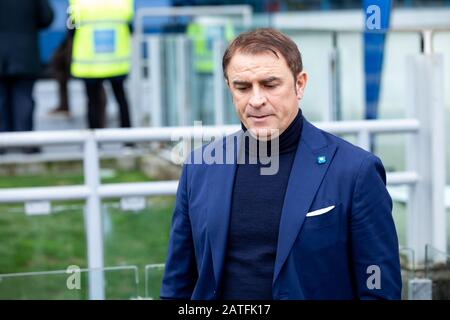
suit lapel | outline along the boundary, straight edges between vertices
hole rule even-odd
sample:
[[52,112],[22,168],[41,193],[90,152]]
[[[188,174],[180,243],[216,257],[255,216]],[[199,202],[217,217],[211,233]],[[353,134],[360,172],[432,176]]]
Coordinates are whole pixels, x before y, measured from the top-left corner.
[[[273,282],[277,279],[283,265],[287,258],[298,235],[307,213],[336,151],[336,145],[328,145],[322,132],[304,119],[301,139],[298,146],[292,167],[281,215]],[[234,181],[237,164],[238,147],[242,137],[242,131],[232,135],[223,145],[226,154],[233,153],[233,164],[207,166],[207,187],[207,234],[210,242],[216,286],[218,286],[221,278],[224,262],[228,234],[230,211]],[[321,164],[318,163],[318,157],[325,157],[326,162]]]
[[241,132],[231,135],[223,145],[226,156],[231,152],[233,153],[233,164],[208,165],[207,184],[207,192],[208,196],[207,201],[207,234],[210,241],[216,287],[219,285],[224,262],[227,240],[229,224],[230,211],[235,174],[237,166],[237,152],[240,142]]
[[[304,119],[301,139],[292,166],[282,211],[279,232],[273,282],[277,279],[283,265],[287,258],[298,235],[307,213],[336,151],[336,145],[328,145],[324,135],[321,131]],[[326,162],[320,164],[319,157],[325,157]]]

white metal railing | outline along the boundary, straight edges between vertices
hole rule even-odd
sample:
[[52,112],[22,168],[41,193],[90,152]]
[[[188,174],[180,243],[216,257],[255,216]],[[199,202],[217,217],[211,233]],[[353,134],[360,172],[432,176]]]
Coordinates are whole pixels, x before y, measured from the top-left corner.
[[[414,250],[417,264],[425,263],[425,246],[430,245],[443,252],[447,252],[446,217],[444,196],[445,184],[445,143],[444,139],[443,64],[442,56],[437,54],[423,54],[412,56],[407,60],[408,84],[411,93],[408,97],[408,112],[411,119],[364,121],[323,122],[316,125],[329,132],[339,134],[357,134],[357,144],[370,151],[370,135],[380,133],[411,133],[406,156],[407,172],[389,172],[387,176],[388,185],[406,184],[409,188],[409,196],[407,202],[406,246]],[[101,185],[99,171],[98,143],[115,142],[159,141],[172,141],[174,137],[180,138],[184,137],[199,138],[231,133],[240,129],[239,126],[219,126],[217,127],[165,127],[122,129],[106,129],[91,131],[77,131],[13,133],[0,133],[0,147],[39,145],[75,144],[84,145],[83,157],[85,185],[70,186],[6,189],[0,190],[0,202],[14,202],[82,199],[86,201],[85,222],[88,250],[88,269],[103,268],[103,245],[100,206],[101,199],[132,196],[150,196],[175,194],[178,181],[168,181],[141,183],[111,184]],[[90,277],[89,291],[90,298],[99,299],[104,298],[103,277]]]
[[[357,144],[366,149],[370,150],[370,135],[378,133],[413,133],[408,145],[407,168],[405,172],[388,173],[387,180],[390,185],[405,184],[409,186],[407,232],[406,245],[415,251],[418,264],[425,260],[425,245],[429,244],[443,252],[447,252],[446,221],[444,196],[445,184],[445,160],[443,82],[443,60],[442,55],[425,53],[408,57],[407,63],[408,81],[407,85],[411,93],[408,97],[408,115],[412,119],[339,122],[326,122],[318,124],[324,130],[338,134],[357,134]],[[132,184],[119,184],[101,185],[99,177],[98,143],[138,141],[170,141],[172,137],[190,136],[199,138],[204,135],[213,136],[238,130],[239,126],[221,126],[217,127],[159,127],[144,129],[108,129],[93,131],[36,132],[30,133],[9,133],[0,135],[0,147],[35,145],[79,144],[84,146],[84,166],[85,184],[80,186],[8,189],[0,191],[0,202],[83,199],[87,204],[86,220],[89,268],[103,268],[103,250],[101,230],[100,199],[138,195],[145,196],[175,194],[177,182],[173,181]],[[101,298],[103,293],[95,288],[103,288],[102,282],[93,283],[89,293],[92,298]]]
[[[84,144],[84,185],[70,186],[0,189],[0,203],[80,199],[86,201],[86,232],[88,248],[88,269],[103,268],[103,245],[100,203],[101,199],[140,196],[175,195],[178,181],[165,181],[142,183],[127,183],[101,184],[99,172],[98,144],[108,142],[165,141],[172,141],[176,138],[189,137],[197,139],[228,134],[239,130],[240,126],[222,126],[218,127],[178,127],[92,130],[14,133],[0,133],[0,147],[62,144]],[[394,120],[348,121],[335,123],[329,122],[317,123],[316,125],[329,132],[337,134],[356,134],[363,148],[369,149],[366,136],[377,133],[411,133],[415,138],[412,150],[414,157],[421,159],[428,164],[403,172],[388,172],[387,177],[388,185],[408,185],[412,191],[422,189],[425,197],[420,198],[430,208],[439,208],[443,204],[431,202],[442,200],[433,196],[433,190],[443,193],[445,187],[439,190],[440,184],[436,185],[425,175],[429,174],[428,168],[437,164],[432,154],[422,154],[421,136],[431,141],[434,136],[426,132],[423,128],[432,129],[436,126],[427,126],[414,119]],[[445,222],[441,224],[421,224],[423,219],[430,219],[429,214],[408,216],[407,230],[414,230],[431,235],[438,235],[446,240],[445,208],[441,211],[430,212],[432,219]],[[431,238],[423,237],[422,241],[408,241],[407,246],[415,250],[420,261],[420,248],[429,242],[441,250],[446,251],[446,241],[443,247]],[[97,277],[95,282],[90,283],[90,297],[94,299],[103,298],[103,280]],[[408,210],[414,210],[415,197],[410,197]],[[430,142],[426,145],[434,145]],[[437,162],[444,160],[440,158]]]
[[[416,257],[419,264],[425,261],[425,245],[430,244],[442,251],[447,251],[447,242],[446,233],[443,227],[446,223],[445,206],[445,185],[446,173],[445,163],[444,92],[444,58],[442,54],[435,53],[432,46],[433,36],[436,32],[449,29],[435,28],[431,29],[390,29],[389,32],[413,32],[418,34],[423,43],[423,47],[418,51],[407,56],[405,60],[406,70],[405,85],[408,89],[406,99],[407,117],[421,122],[416,134],[408,140],[406,157],[407,173],[388,174],[388,180],[390,184],[401,184],[404,180],[409,182],[407,209],[409,218],[406,233],[406,245],[416,250]],[[216,124],[220,125],[224,117],[221,86],[223,85],[223,77],[219,74],[220,68],[215,68],[214,89],[217,98],[213,104]],[[357,144],[366,149],[370,150],[371,134],[375,132],[375,128],[366,127],[367,122],[360,122]],[[333,102],[322,108],[326,115],[338,114],[335,103],[338,99],[333,85],[323,92],[332,91],[328,94]],[[343,32],[360,33],[361,29],[337,30],[312,28],[308,31],[326,32],[333,36]],[[342,122],[338,124],[331,123],[323,123],[325,129],[338,133],[347,133]],[[214,54],[214,62],[217,67],[220,63],[220,39],[212,45],[216,50]],[[160,93],[160,88],[152,85],[151,100]],[[158,104],[151,102],[152,115],[160,115],[160,112],[153,109]],[[149,59],[148,63],[152,64],[154,73],[161,67]],[[142,41],[148,44],[150,49],[153,45],[146,36],[142,36]],[[404,120],[412,122],[404,126],[415,126],[414,120]],[[337,50],[338,44],[334,42],[332,50]],[[339,78],[335,73],[331,78],[335,81]],[[332,116],[325,116],[324,119],[334,120]],[[150,79],[158,79],[149,72]],[[295,28],[299,32],[304,32],[305,28],[301,29]],[[333,65],[338,62],[333,60],[328,64]],[[178,115],[185,115],[187,112],[178,112]],[[186,119],[181,119],[180,123],[186,123]],[[386,133],[387,127],[380,130]],[[335,67],[330,73],[337,72]],[[335,59],[335,55],[330,55],[331,59]],[[394,121],[391,129],[395,128]],[[351,126],[358,124],[352,122]],[[178,105],[176,107],[187,107]]]
[[[51,132],[9,133],[0,134],[0,147],[39,145],[78,144],[84,146],[83,156],[85,185],[28,188],[0,189],[0,203],[78,199],[86,201],[86,232],[88,248],[88,269],[103,269],[103,246],[100,205],[101,199],[140,196],[175,195],[178,181],[161,181],[157,182],[101,184],[99,172],[98,143],[116,142],[171,141],[173,137],[191,137],[199,139],[205,136],[216,136],[237,131],[240,126],[192,127],[162,127],[162,113],[160,61],[160,35],[147,36],[142,33],[142,22],[145,17],[217,15],[218,6],[210,7],[195,7],[195,12],[185,8],[151,8],[137,13],[134,41],[132,78],[135,102],[140,109],[142,67],[148,67],[152,90],[151,99],[153,128],[112,129]],[[403,172],[387,172],[387,185],[407,185],[409,189],[407,204],[406,246],[413,250],[418,265],[426,261],[425,247],[430,245],[445,253],[447,252],[446,217],[444,200],[445,178],[445,149],[443,119],[443,63],[441,55],[433,54],[431,30],[406,30],[420,33],[424,42],[423,54],[412,56],[407,62],[409,73],[407,87],[411,89],[407,109],[412,119],[363,121],[322,122],[315,125],[333,134],[353,134],[357,136],[357,144],[369,151],[371,134],[389,133],[410,134],[407,153],[407,170]],[[215,123],[223,124],[223,80],[220,63],[223,43],[219,40],[214,42],[214,56],[215,66],[214,77]],[[104,298],[103,277],[94,277],[89,283],[89,294],[92,299]],[[251,25],[251,9],[240,7],[220,14],[241,15],[245,25]],[[144,61],[140,54],[140,44],[145,44],[152,59]],[[182,119],[181,123],[186,123],[184,117],[187,113],[184,103],[178,103],[178,112]],[[180,37],[176,47],[180,50],[185,49],[184,40]],[[357,30],[321,30],[325,32],[354,32]],[[311,31],[321,31],[315,28]]]

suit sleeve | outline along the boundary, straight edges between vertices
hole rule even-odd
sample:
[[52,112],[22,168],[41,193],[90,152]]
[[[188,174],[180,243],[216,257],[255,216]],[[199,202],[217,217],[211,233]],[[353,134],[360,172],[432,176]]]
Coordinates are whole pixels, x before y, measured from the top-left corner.
[[353,195],[351,221],[351,234],[352,260],[355,282],[360,299],[400,299],[402,286],[400,269],[398,239],[392,215],[392,200],[386,188],[386,175],[385,170],[379,158],[371,154],[362,163],[357,176]]
[[192,295],[197,278],[198,278],[195,260],[195,254],[189,214],[187,176],[188,166],[184,164],[178,187],[175,206],[173,214],[172,223],[168,247],[168,252],[160,295],[161,299],[190,299]]

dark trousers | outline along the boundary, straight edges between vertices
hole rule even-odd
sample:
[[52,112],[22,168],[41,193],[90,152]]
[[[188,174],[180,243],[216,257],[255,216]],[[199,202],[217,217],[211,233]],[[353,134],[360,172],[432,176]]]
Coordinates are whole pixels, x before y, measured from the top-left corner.
[[70,110],[69,106],[68,89],[68,83],[69,79],[68,77],[64,77],[56,76],[55,78],[58,84],[58,89],[59,105],[56,107],[65,110]]
[[32,95],[33,88],[35,80],[30,79],[26,79],[15,77],[5,77],[0,79],[0,132],[27,131],[33,131],[33,121],[34,101]]
[[84,79],[88,101],[88,110],[87,114],[89,129],[103,128],[106,127],[106,102],[107,104],[106,96],[103,85],[103,81],[106,80],[110,82],[116,100],[119,107],[120,119],[120,126],[125,128],[127,127],[131,127],[130,118],[129,107],[125,93],[124,84],[125,77],[113,77],[115,78],[99,79]]

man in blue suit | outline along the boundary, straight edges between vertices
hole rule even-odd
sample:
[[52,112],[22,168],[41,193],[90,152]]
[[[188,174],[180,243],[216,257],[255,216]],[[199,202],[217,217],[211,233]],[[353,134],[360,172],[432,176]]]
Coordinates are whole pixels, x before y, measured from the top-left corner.
[[259,29],[239,35],[228,47],[223,58],[223,70],[243,130],[194,151],[184,164],[179,183],[161,292],[162,299],[253,299],[258,300],[281,299],[400,299],[401,287],[398,241],[392,215],[392,201],[386,189],[386,173],[378,157],[315,127],[303,117],[298,101],[302,99],[308,75],[303,71],[300,53],[295,43],[283,34],[273,29]]

